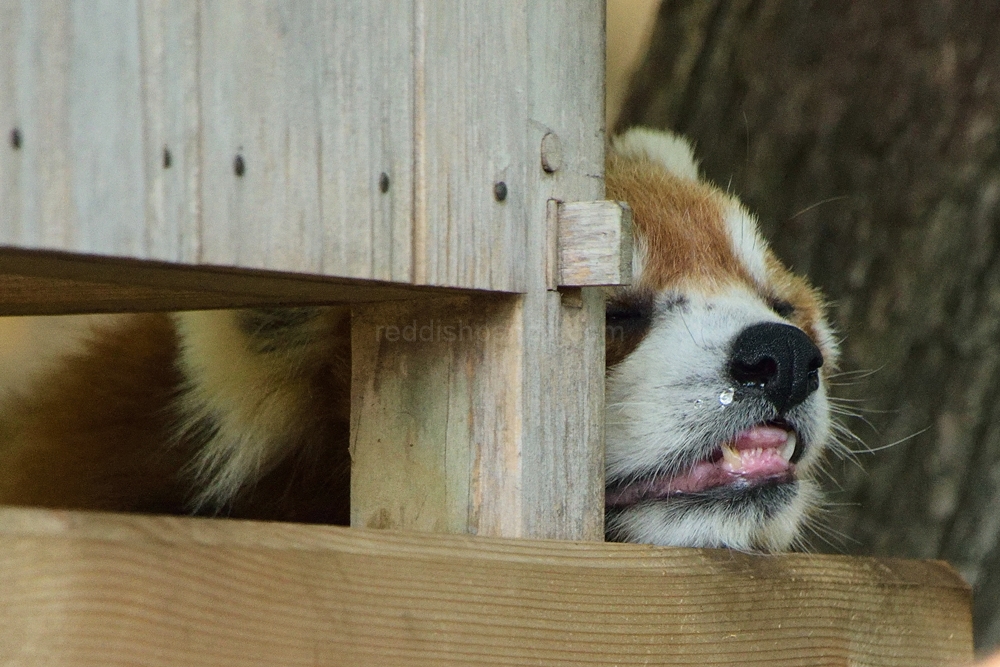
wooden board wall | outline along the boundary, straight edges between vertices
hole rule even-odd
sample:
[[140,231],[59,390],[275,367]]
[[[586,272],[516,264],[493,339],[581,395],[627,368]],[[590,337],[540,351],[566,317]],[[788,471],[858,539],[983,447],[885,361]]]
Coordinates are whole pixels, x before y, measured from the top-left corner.
[[[559,28],[557,23],[536,20],[535,2],[470,4],[461,0],[394,2],[389,11],[367,1],[284,0],[262,3],[186,0],[1,0],[0,13],[0,202],[0,245],[157,260],[519,292],[527,287],[523,257],[539,148],[534,133],[551,120],[537,115],[539,91],[554,102],[561,91],[539,90],[529,73],[534,30]],[[588,140],[587,161],[599,160],[602,145],[600,103],[598,52],[579,58],[575,71],[587,77],[574,99],[582,109],[559,108],[560,119]],[[604,25],[600,3],[586,2],[568,27],[583,29],[574,47],[594,48],[590,34]],[[568,90],[572,81],[547,80]]]

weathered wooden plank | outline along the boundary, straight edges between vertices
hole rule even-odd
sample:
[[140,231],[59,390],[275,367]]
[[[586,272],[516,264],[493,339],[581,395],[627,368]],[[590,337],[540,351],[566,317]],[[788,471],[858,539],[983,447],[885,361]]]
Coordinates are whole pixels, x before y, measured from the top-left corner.
[[[429,272],[418,280],[499,284],[515,280],[526,293],[511,300],[477,299],[429,310],[427,306],[371,306],[355,310],[353,345],[354,356],[352,521],[356,524],[468,532],[491,535],[603,539],[603,300],[599,291],[550,291],[554,222],[548,214],[550,200],[593,200],[603,195],[603,135],[601,127],[602,28],[600,2],[502,4],[485,11],[462,2],[417,4],[417,40],[428,53],[417,56],[417,159],[426,161],[426,174],[417,167],[417,222],[415,230],[415,270]],[[451,323],[462,320],[489,331],[489,341],[438,340],[432,345],[376,340],[379,327],[429,324],[434,318]],[[561,161],[541,162],[542,139],[546,135],[559,135]],[[499,273],[496,257],[515,254],[520,276]],[[481,50],[492,49],[494,63],[478,74],[470,70]],[[523,90],[504,102],[494,99],[520,75]],[[490,187],[501,179],[507,196],[500,202]],[[469,94],[457,90],[462,78],[477,82]],[[489,220],[490,236],[482,236],[482,221]],[[486,163],[473,163],[478,154],[486,155]]]
[[[599,119],[581,92],[571,87],[597,56],[579,50],[601,48],[590,33],[600,30],[599,10],[588,4],[539,12],[530,3],[400,2],[387,12],[369,2],[284,1],[265,3],[200,3],[195,0],[34,2],[2,0],[4,43],[16,46],[0,53],[0,122],[8,138],[16,127],[20,146],[0,151],[0,244],[92,254],[511,291],[527,289],[523,256],[528,239],[525,223],[538,169],[540,132],[576,122],[574,108]],[[553,183],[581,170],[570,153],[576,128],[550,134],[545,167]],[[553,122],[528,113],[544,96]],[[532,55],[527,42],[571,49]],[[557,22],[566,11],[577,12],[573,31]]]
[[631,211],[625,203],[604,200],[591,202],[566,202],[558,205],[558,285],[563,286],[613,286],[630,284],[632,276],[632,230]]
[[322,167],[321,202],[324,224],[324,268],[344,275],[407,282],[413,279],[412,232],[414,152],[413,31],[413,2],[393,2],[390,8],[381,4],[357,0],[320,4],[322,73],[319,103],[322,123]]
[[198,0],[141,0],[139,10],[143,86],[142,90],[144,145],[146,251],[142,257],[156,260],[195,263],[201,259],[201,227],[203,223],[201,206],[202,146],[199,76],[199,37],[200,13]]
[[320,45],[322,23],[317,2],[288,2],[246,3],[235,1],[208,3],[201,6],[201,98],[203,125],[203,214],[210,223],[202,226],[202,260],[214,264],[280,269],[296,266],[307,272],[319,272],[322,266],[323,242],[320,194],[322,121],[320,117],[319,88],[323,66]]
[[352,385],[351,450],[352,454],[351,523],[358,526],[496,535],[520,535],[520,455],[522,409],[520,354],[520,303],[515,297],[484,297],[390,304],[370,304],[354,308],[352,330]]
[[966,663],[972,658],[968,587],[943,563],[809,555],[755,556],[719,550],[661,549],[636,545],[509,540],[235,521],[107,515],[5,508],[0,514],[0,653],[10,665],[178,665],[535,665],[540,664],[805,665],[929,666]]
[[[109,3],[41,4],[4,0],[5,33],[19,48],[3,59],[3,98],[12,101],[0,118],[19,128],[24,144],[17,156],[4,155],[0,183],[15,204],[0,221],[0,240],[23,247],[92,252],[108,255],[507,290],[524,287],[517,258],[524,243],[525,150],[526,92],[525,12],[522,4],[401,3],[388,13],[367,2],[198,3],[192,0]],[[499,182],[510,195],[498,202]]]
[[213,223],[204,227],[202,262],[403,281],[410,280],[410,216],[412,196],[412,12],[410,3],[401,3],[390,12],[368,2],[331,3],[313,0],[247,4],[239,2],[205,4],[202,14],[202,97],[204,124],[204,216]]
[[526,208],[526,163],[536,164],[537,148],[526,144],[527,104],[526,12],[524,2],[472,3],[461,0],[416,0],[415,123],[416,160],[414,246],[414,276],[417,283],[444,284],[512,291],[525,289],[521,255],[529,238],[525,234],[525,218],[538,213]]
[[[531,0],[525,5],[529,16],[527,50],[529,57],[529,122],[526,128],[527,144],[534,154],[527,175],[529,190],[529,236],[525,256],[528,291],[522,298],[524,427],[521,448],[521,535],[573,539],[603,540],[604,531],[604,299],[596,287],[558,292],[550,290],[552,217],[545,215],[551,201],[589,201],[603,198],[604,138],[602,97],[604,65],[603,1],[599,0]],[[542,142],[549,133],[557,136],[562,159],[558,169],[548,171],[541,159]]]
[[[199,3],[195,0],[146,0],[60,3],[2,0],[4,42],[18,46],[0,53],[0,123],[19,130],[21,148],[0,153],[0,186],[8,203],[0,220],[0,242],[25,248],[86,252],[112,256],[506,290],[519,289],[524,207],[526,88],[523,4],[500,4],[400,2],[390,12],[363,0],[348,2]],[[511,195],[506,202],[497,201],[495,185],[503,181]]]
[[[4,150],[0,162],[0,179],[5,196],[0,212],[0,233],[4,241],[30,246],[62,247],[85,250],[100,243],[86,236],[89,231],[106,240],[120,222],[109,217],[141,210],[141,188],[133,187],[142,166],[133,131],[139,128],[135,105],[139,100],[136,67],[138,59],[136,32],[123,27],[113,40],[107,37],[117,26],[100,22],[102,3],[28,2],[4,2],[4,66],[5,75],[0,88],[6,134],[17,128],[20,138],[17,151]],[[94,117],[114,106],[120,100],[124,106],[102,119]],[[121,5],[124,17],[135,12],[134,2]],[[109,197],[111,184],[123,190],[120,198]],[[107,71],[117,57],[121,62],[121,71]],[[72,95],[73,90],[92,90],[93,96]],[[90,216],[103,213],[103,229]],[[97,149],[97,154],[79,155],[77,150]],[[122,239],[126,248],[135,238],[133,234]],[[95,40],[80,39],[92,30]],[[119,98],[131,96],[132,106]],[[121,159],[120,171],[111,162]],[[89,58],[85,67],[79,58]],[[98,82],[108,86],[99,90]]]

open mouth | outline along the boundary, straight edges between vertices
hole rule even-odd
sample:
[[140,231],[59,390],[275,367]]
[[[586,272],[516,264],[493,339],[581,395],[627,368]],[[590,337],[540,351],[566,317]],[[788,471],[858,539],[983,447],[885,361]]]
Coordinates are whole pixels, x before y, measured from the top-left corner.
[[706,458],[677,474],[663,474],[611,485],[606,490],[606,508],[622,508],[644,501],[698,493],[721,487],[729,487],[736,490],[749,489],[766,484],[795,481],[795,464],[802,455],[802,447],[795,430],[783,422],[767,422],[750,427],[719,446]]

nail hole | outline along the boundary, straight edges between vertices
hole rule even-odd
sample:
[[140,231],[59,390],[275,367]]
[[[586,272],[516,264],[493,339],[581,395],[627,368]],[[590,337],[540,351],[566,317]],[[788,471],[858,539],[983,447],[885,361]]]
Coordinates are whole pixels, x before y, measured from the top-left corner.
[[10,133],[10,142],[13,149],[17,150],[21,148],[22,142],[22,136],[21,131],[17,128],[13,128]]
[[172,155],[168,148],[165,146],[163,150],[162,164],[164,169],[169,169],[172,164]]
[[233,164],[234,172],[237,177],[241,177],[245,174],[246,168],[245,162],[243,156],[238,154],[235,158]]
[[494,184],[494,196],[497,201],[502,202],[507,198],[508,193],[508,189],[506,185],[502,180]]
[[386,172],[382,172],[379,178],[379,188],[380,192],[385,193],[387,192],[390,186],[390,179]]

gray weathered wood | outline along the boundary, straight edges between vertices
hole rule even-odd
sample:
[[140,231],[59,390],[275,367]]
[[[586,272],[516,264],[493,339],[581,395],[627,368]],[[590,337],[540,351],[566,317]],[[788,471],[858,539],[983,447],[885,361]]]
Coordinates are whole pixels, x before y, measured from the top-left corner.
[[[398,2],[388,11],[366,0],[250,3],[161,0],[42,2],[1,0],[3,49],[0,53],[0,125],[6,138],[16,126],[23,142],[17,151],[7,141],[0,152],[0,189],[5,205],[0,216],[0,245],[159,260],[510,291],[524,289],[523,249],[527,166],[538,162],[535,146],[527,147],[527,63],[525,6],[514,3]],[[502,202],[494,193],[501,181],[509,194]]]
[[558,210],[558,280],[560,286],[613,286],[630,284],[632,277],[632,228],[631,211],[626,203],[609,201],[560,203]]
[[137,7],[135,2],[39,2],[6,0],[3,10],[0,94],[0,122],[5,138],[16,127],[23,138],[16,152],[6,140],[0,153],[0,191],[5,196],[0,211],[0,243],[100,252],[112,248],[121,255],[144,255],[143,143],[142,138],[142,88]]
[[521,422],[523,418],[520,322],[520,302],[514,297],[362,305],[354,310],[352,333],[353,377],[351,431],[352,486],[351,525],[505,536],[520,535]]
[[[418,6],[418,24],[453,26],[452,43],[438,44],[446,35],[427,28],[417,49],[445,49],[439,63],[425,54],[430,67],[460,60],[466,72],[468,54],[455,49],[454,42],[484,48],[503,38],[494,57],[524,63],[474,83],[503,89],[519,76],[526,96],[505,99],[504,118],[493,108],[495,91],[482,91],[483,99],[463,102],[490,122],[462,127],[431,105],[447,101],[452,114],[459,96],[453,80],[439,90],[427,83],[425,99],[428,146],[440,145],[446,132],[457,133],[455,143],[427,159],[428,171],[416,180],[427,183],[427,201],[415,207],[428,206],[426,219],[427,267],[438,267],[451,282],[501,269],[492,255],[516,247],[518,272],[502,279],[523,285],[524,295],[497,302],[483,298],[431,309],[426,305],[372,305],[354,311],[352,520],[355,524],[472,532],[489,535],[603,539],[603,299],[597,290],[556,291],[551,281],[554,222],[549,201],[597,200],[603,193],[603,135],[601,119],[602,43],[601,2],[530,2],[517,13],[506,3],[483,14],[492,22],[482,23],[459,4]],[[489,333],[488,341],[376,342],[378,327],[413,325],[462,321],[476,323]],[[539,154],[544,135],[558,134],[564,157],[558,171],[545,171]],[[453,221],[476,215],[489,216],[495,226],[489,236]],[[464,257],[464,248],[480,248],[477,264],[441,263],[441,258]],[[488,166],[461,170],[480,149],[490,153]],[[503,179],[508,198],[496,202],[492,184]],[[467,212],[453,219],[441,208],[448,203]]]
[[[416,168],[414,225],[415,279],[419,283],[464,285],[513,290],[525,289],[525,264],[508,253],[520,255],[530,237],[525,234],[525,220],[535,213],[526,209],[527,167],[537,165],[537,148],[526,144],[528,62],[525,5],[518,3],[470,3],[463,0],[416,0],[415,121]],[[498,186],[507,191],[504,199],[495,195]]]
[[159,260],[192,263],[201,261],[202,191],[202,122],[198,84],[199,72],[199,29],[201,16],[198,3],[191,0],[144,0],[139,2],[140,38],[142,65],[142,127],[145,210],[145,258]]
[[[203,6],[201,95],[204,121],[204,217],[213,222],[203,228],[202,262],[300,271],[341,276],[409,281],[412,150],[412,120],[411,3],[401,3],[390,12],[366,2],[311,2],[215,3]],[[384,194],[378,189],[382,172],[390,185]],[[243,160],[243,176],[236,176],[234,162]]]
[[601,0],[532,0],[528,3],[529,100],[528,146],[536,150],[547,132],[558,135],[562,152],[562,167],[553,173],[546,172],[537,158],[528,172],[531,240],[527,243],[528,291],[523,298],[523,349],[525,421],[522,451],[523,534],[529,536],[603,540],[604,496],[604,303],[599,287],[559,292],[548,289],[546,238],[552,221],[543,215],[549,200],[585,201],[603,198],[604,149],[603,98],[604,61],[603,4]]

